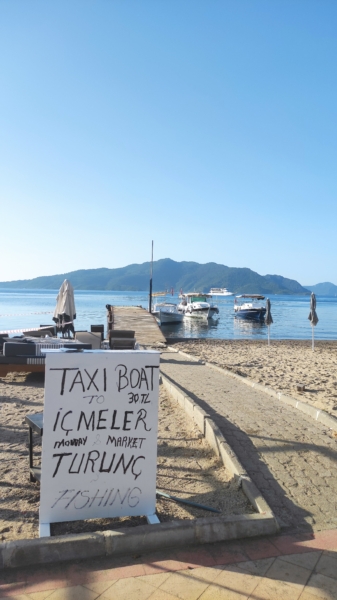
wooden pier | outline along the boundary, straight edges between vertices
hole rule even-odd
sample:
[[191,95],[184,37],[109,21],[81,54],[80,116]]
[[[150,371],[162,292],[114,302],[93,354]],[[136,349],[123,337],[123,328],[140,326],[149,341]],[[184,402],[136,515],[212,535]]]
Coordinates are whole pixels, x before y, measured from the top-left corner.
[[162,347],[166,346],[166,339],[160,329],[154,316],[145,309],[138,306],[112,306],[113,317],[112,328],[114,330],[134,330],[137,343],[141,346],[148,347]]

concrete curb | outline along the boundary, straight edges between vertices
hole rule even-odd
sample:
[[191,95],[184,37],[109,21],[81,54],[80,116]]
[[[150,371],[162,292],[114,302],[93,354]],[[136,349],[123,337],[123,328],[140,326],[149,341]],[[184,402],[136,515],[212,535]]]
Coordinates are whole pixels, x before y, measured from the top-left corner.
[[[193,420],[217,455],[221,458],[224,465],[233,478],[237,479],[241,484],[244,492],[258,513],[255,517],[256,521],[256,533],[252,535],[263,535],[265,530],[265,518],[271,519],[270,530],[273,534],[279,531],[279,526],[277,520],[269,506],[239,461],[237,457],[218,427],[207,413],[187,395],[185,394],[166,376],[161,371],[161,376],[163,384],[169,393],[179,404]],[[253,515],[245,515],[241,517],[247,528],[242,537],[251,537],[250,518]],[[261,531],[258,527],[261,518]],[[245,530],[244,525],[241,530]],[[222,539],[230,539],[226,537]]]
[[323,410],[318,409],[311,405],[303,402],[291,396],[278,392],[273,389],[258,383],[253,382],[248,378],[239,375],[223,367],[219,367],[212,363],[206,362],[173,347],[168,347],[168,350],[178,353],[187,358],[195,362],[199,362],[204,365],[227,375],[242,382],[246,385],[260,391],[281,401],[306,414],[315,420],[335,431],[337,431],[337,419],[327,413]]
[[117,556],[126,554],[150,552],[169,547],[193,544],[212,543],[218,541],[273,534],[276,530],[274,516],[269,512],[262,515],[253,514],[222,517],[210,517],[151,525],[144,525],[133,528],[124,528],[117,531],[100,532],[89,534],[70,535],[29,540],[19,540],[1,544],[0,553],[1,569],[24,567],[39,564],[91,558],[102,556]]

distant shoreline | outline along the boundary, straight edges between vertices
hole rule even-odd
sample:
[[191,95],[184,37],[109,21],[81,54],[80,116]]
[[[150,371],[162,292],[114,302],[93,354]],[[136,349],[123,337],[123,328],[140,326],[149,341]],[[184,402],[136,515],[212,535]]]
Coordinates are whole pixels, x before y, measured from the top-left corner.
[[141,291],[149,289],[150,274],[153,273],[153,289],[160,291],[170,289],[179,290],[208,292],[211,288],[224,287],[231,290],[234,294],[251,293],[257,293],[265,295],[272,294],[309,295],[310,291],[295,280],[279,275],[262,275],[248,268],[241,268],[231,267],[213,262],[202,264],[190,261],[178,262],[168,258],[139,264],[131,264],[124,267],[111,269],[107,268],[82,269],[66,273],[16,280],[0,282],[0,288],[9,287],[16,289],[59,289],[65,278],[71,281],[73,288],[78,290],[117,291]]
[[[137,293],[144,293],[149,294],[149,289],[112,289],[74,287],[74,291],[77,292],[124,293],[128,292]],[[12,291],[33,292],[39,291],[44,292],[59,292],[59,287],[48,288],[46,287],[30,287],[26,288],[17,286],[4,285],[0,282],[0,292]],[[259,292],[254,289],[254,292],[267,296],[289,296],[306,297],[310,296],[310,292],[304,293],[278,292],[280,293],[266,292]],[[337,294],[316,294],[317,297],[322,297],[337,298]],[[224,296],[218,297],[218,300],[233,299],[236,293],[231,296]],[[163,290],[154,288],[153,293],[161,292]],[[180,295],[178,289],[174,294],[174,296]],[[171,296],[170,291],[166,295]],[[208,291],[201,293],[210,293]],[[217,298],[215,294],[213,298]]]

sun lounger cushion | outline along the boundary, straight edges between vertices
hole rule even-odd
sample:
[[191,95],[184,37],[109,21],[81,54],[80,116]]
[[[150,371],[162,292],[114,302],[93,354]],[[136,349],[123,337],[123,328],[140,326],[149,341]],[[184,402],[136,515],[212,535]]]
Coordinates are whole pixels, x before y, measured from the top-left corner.
[[110,349],[113,350],[131,350],[135,349],[135,346],[136,342],[135,338],[110,338],[109,345]]
[[15,342],[5,342],[3,346],[3,355],[8,358],[9,357],[17,357],[24,356],[24,357],[45,355],[44,347],[56,349],[61,347],[66,348],[73,350],[86,350],[92,348],[92,344],[88,342],[82,343],[79,339],[78,343],[62,341],[60,340],[60,345],[49,344],[47,339],[43,344],[39,343],[31,343],[27,342],[25,343],[22,341],[21,343]]
[[109,332],[109,338],[134,338],[135,334],[135,331],[129,330],[112,330],[110,331]]
[[36,349],[36,345],[33,343],[29,343],[5,342],[3,348],[3,352],[4,356],[8,357],[21,356],[34,356],[37,354]]
[[92,349],[100,349],[101,347],[101,333],[99,332],[92,332],[84,331],[82,332],[76,332],[75,334],[75,338],[80,342],[87,344],[91,344]]
[[98,332],[101,333],[101,341],[103,341],[104,337],[104,325],[102,324],[98,324],[100,325],[91,325],[91,332],[96,333]]

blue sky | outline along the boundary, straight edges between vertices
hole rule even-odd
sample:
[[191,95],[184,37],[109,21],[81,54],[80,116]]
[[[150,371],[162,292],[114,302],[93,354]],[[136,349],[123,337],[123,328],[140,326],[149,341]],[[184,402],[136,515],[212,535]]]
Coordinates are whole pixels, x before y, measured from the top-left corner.
[[150,260],[152,238],[156,259],[192,260],[202,263],[212,261],[235,267],[248,267],[262,274],[279,274],[307,284],[329,281],[337,284],[336,264],[337,248],[336,224],[337,104],[337,2],[333,0],[54,0],[0,0],[0,185],[2,258],[0,266],[0,281],[29,278],[85,268],[118,267]]

